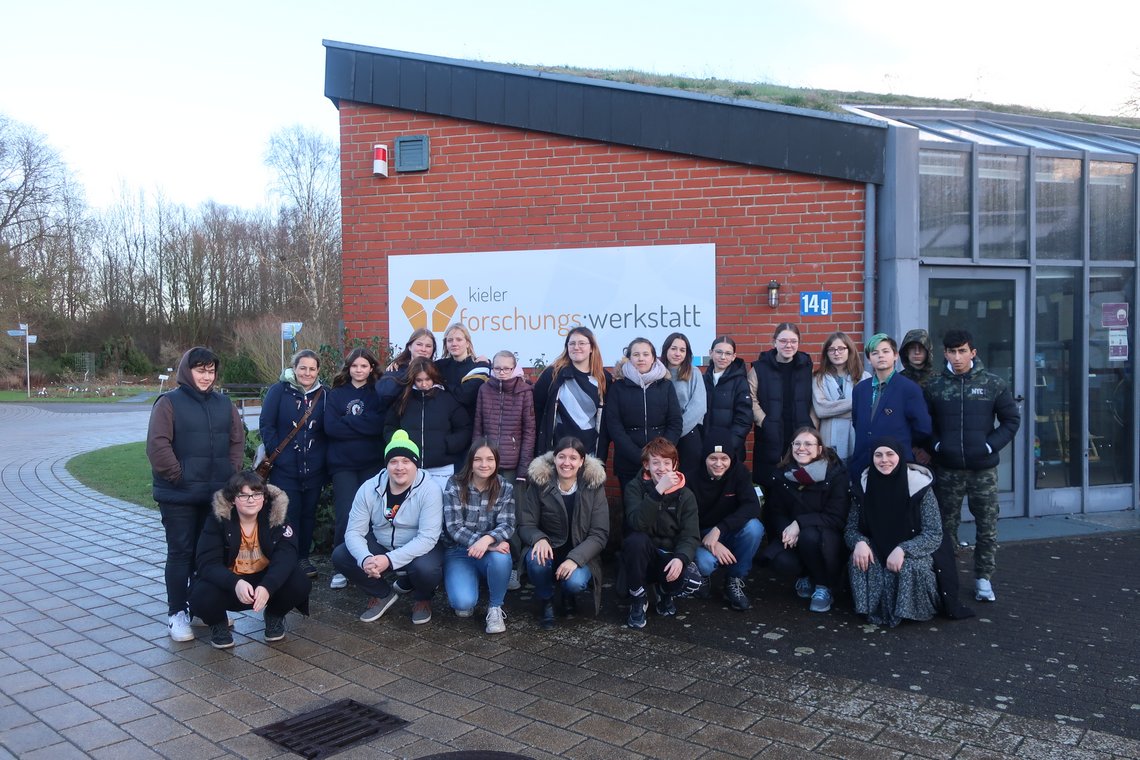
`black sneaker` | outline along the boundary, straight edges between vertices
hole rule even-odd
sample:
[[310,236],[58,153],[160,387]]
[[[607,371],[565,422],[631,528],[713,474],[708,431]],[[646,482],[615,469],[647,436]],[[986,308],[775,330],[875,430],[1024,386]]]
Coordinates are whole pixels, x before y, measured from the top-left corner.
[[264,641],[271,642],[282,640],[285,635],[285,630],[284,617],[273,615],[266,613],[264,617],[265,622]]
[[663,588],[658,586],[656,595],[657,599],[655,607],[657,614],[664,617],[671,617],[676,615],[677,611],[673,596],[664,592]]
[[318,572],[315,567],[308,558],[299,560],[298,566],[307,577],[313,579],[318,578]]
[[210,625],[210,642],[213,647],[219,649],[226,649],[234,646],[234,640],[227,623],[223,622]]
[[743,611],[750,609],[751,606],[750,601],[744,592],[744,582],[743,578],[735,577],[729,577],[725,579],[725,584],[723,592],[725,600],[728,601],[731,607],[736,610]]
[[646,626],[646,614],[648,603],[647,598],[644,593],[638,596],[630,595],[630,609],[627,621],[628,628],[641,629]]

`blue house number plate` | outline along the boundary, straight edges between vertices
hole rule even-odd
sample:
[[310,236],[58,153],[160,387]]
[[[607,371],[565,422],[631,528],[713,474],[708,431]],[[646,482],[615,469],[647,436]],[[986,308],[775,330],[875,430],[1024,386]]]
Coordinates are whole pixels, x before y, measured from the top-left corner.
[[831,291],[818,291],[816,292],[804,292],[800,294],[801,316],[827,316],[831,314],[832,299],[832,295]]

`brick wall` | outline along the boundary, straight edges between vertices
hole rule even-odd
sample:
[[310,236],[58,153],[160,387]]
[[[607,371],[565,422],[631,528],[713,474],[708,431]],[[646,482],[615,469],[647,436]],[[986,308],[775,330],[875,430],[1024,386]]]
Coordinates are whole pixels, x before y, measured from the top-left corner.
[[[344,319],[351,336],[387,335],[387,256],[414,253],[715,242],[717,254],[718,333],[735,336],[741,357],[749,361],[769,346],[772,327],[780,321],[797,321],[804,333],[804,348],[816,359],[824,336],[839,328],[861,342],[864,187],[859,184],[412,113],[345,102],[340,103],[344,248]],[[385,142],[391,148],[397,135],[429,135],[432,167],[427,173],[395,173],[384,180],[372,177],[372,144]],[[830,289],[835,299],[831,317],[799,318],[799,292]],[[781,307],[772,310],[767,304],[767,283],[773,278],[781,283]],[[399,344],[407,336],[391,336]]]

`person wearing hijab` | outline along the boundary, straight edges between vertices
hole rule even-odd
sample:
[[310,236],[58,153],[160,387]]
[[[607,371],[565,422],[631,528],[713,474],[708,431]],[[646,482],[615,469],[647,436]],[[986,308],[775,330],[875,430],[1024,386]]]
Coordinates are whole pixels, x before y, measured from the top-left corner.
[[847,545],[852,551],[849,567],[850,583],[856,612],[874,624],[894,627],[904,619],[923,621],[931,619],[939,608],[939,591],[932,558],[943,539],[940,511],[931,486],[933,479],[927,467],[905,463],[906,448],[894,438],[878,438],[871,449],[872,462],[857,482],[845,534]]
[[729,430],[713,429],[708,432],[703,447],[703,459],[699,468],[687,482],[697,501],[701,544],[696,551],[695,560],[702,577],[702,589],[707,589],[710,576],[718,566],[725,567],[723,597],[734,610],[744,611],[751,608],[750,601],[744,592],[744,584],[752,568],[753,560],[764,534],[764,528],[760,521],[760,504],[748,470],[737,458],[735,442]]

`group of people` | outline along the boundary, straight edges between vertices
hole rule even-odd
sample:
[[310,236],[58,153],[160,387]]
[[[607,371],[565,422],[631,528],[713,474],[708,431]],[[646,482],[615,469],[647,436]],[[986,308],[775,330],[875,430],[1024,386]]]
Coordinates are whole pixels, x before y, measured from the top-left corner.
[[[959,612],[950,578],[963,496],[977,522],[975,598],[992,602],[997,507],[996,460],[1020,423],[1006,384],[983,368],[970,334],[956,329],[944,337],[945,370],[934,370],[932,345],[924,330],[908,333],[902,347],[882,333],[866,340],[867,372],[852,338],[835,331],[821,345],[818,362],[800,348],[800,330],[784,322],[773,331],[772,346],[747,366],[730,336],[715,337],[702,374],[687,336],[673,332],[659,345],[637,337],[610,372],[590,329],[570,328],[561,354],[530,383],[510,350],[480,357],[462,323],[447,328],[441,353],[432,332],[418,329],[386,368],[366,348],[353,349],[327,388],[320,380],[320,355],[300,350],[265,396],[259,423],[269,478],[240,470],[244,430],[232,406],[213,388],[219,361],[207,348],[191,349],[180,361],[177,388],[159,398],[152,415],[148,452],[168,543],[167,578],[171,638],[189,641],[191,613],[210,626],[214,646],[232,646],[226,609],[265,610],[267,641],[283,637],[285,611],[305,608],[315,568],[309,558],[321,489],[331,481],[336,515],[331,588],[355,585],[368,595],[360,620],[374,621],[409,594],[413,623],[427,623],[440,584],[457,616],[472,616],[486,585],[485,632],[505,631],[504,599],[523,573],[534,587],[543,628],[574,608],[578,593],[592,589],[596,611],[601,593],[601,555],[621,523],[618,593],[630,599],[629,627],[644,628],[651,598],[658,616],[675,615],[677,598],[711,595],[713,575],[720,575],[723,600],[734,610],[751,608],[744,583],[756,561],[787,577],[812,612],[827,612],[846,570],[857,612],[878,625]],[[605,489],[611,447],[623,507],[612,522]],[[753,432],[752,469],[745,467],[749,431]],[[951,563],[948,573],[936,572],[935,556]]]

